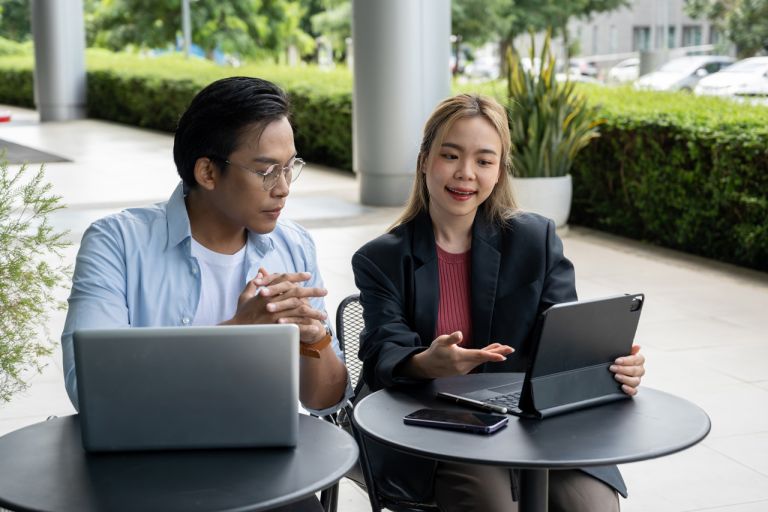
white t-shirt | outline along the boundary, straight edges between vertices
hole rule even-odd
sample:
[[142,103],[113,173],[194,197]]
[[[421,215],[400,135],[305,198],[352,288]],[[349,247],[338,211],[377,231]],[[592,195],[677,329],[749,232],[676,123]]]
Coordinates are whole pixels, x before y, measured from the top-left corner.
[[236,253],[231,255],[214,252],[202,245],[192,238],[191,243],[191,253],[197,260],[199,266],[201,282],[200,296],[196,313],[192,321],[192,325],[205,326],[215,325],[231,318],[236,311],[238,298],[243,290],[245,281],[245,245]]

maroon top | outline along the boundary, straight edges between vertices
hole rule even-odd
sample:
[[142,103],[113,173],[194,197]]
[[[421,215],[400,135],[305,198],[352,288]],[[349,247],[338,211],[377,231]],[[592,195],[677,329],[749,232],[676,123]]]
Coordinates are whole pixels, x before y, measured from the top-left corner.
[[460,346],[471,346],[472,332],[472,324],[470,307],[471,301],[470,293],[471,251],[459,254],[448,253],[437,245],[439,282],[439,299],[438,316],[436,328],[436,336],[448,334],[460,330],[464,336]]

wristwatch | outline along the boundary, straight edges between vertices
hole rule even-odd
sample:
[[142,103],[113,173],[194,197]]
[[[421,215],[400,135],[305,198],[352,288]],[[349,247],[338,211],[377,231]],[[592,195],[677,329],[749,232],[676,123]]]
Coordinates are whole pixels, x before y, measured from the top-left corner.
[[327,323],[325,326],[326,334],[319,341],[309,344],[300,342],[300,356],[315,358],[319,359],[321,357],[320,352],[322,350],[332,342],[332,333]]

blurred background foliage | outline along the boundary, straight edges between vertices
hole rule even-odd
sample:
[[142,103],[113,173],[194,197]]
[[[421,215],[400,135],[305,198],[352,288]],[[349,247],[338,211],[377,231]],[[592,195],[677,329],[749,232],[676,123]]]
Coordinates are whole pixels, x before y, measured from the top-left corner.
[[[341,62],[347,55],[347,40],[351,35],[351,0],[191,0],[192,41],[202,49],[206,57],[211,58],[215,50],[235,55],[240,59],[270,59],[280,62],[286,62],[288,48],[293,46],[302,58],[309,60],[315,56],[320,39],[330,45],[335,59]],[[585,17],[629,4],[628,0],[472,0],[452,0],[452,32],[462,41],[475,46],[498,41],[503,48],[510,46],[513,39],[531,29],[538,31],[552,26],[556,35],[567,36],[566,25],[569,19]],[[87,46],[114,50],[171,49],[179,46],[181,38],[181,0],[84,0]],[[0,0],[0,37],[20,42],[30,39],[29,0]]]
[[740,58],[750,57],[761,51],[768,51],[768,0],[686,0],[686,10],[689,15],[695,18],[706,18],[730,41],[735,45],[737,53]]
[[[191,0],[192,40],[206,58],[212,58],[215,51],[236,57],[234,61],[270,59],[277,62],[290,62],[289,47],[305,60],[315,60],[321,46],[328,45],[335,60],[340,63],[347,57],[347,41],[351,36],[351,0]],[[531,30],[539,32],[551,26],[554,36],[564,39],[565,47],[572,50],[567,25],[571,19],[584,19],[631,4],[631,0],[451,0],[452,31],[458,43],[478,47],[490,42],[499,43],[502,56],[516,37]],[[88,46],[115,50],[169,50],[181,46],[181,0],[83,0]],[[685,0],[687,13],[694,17],[706,18],[735,45],[741,58],[768,48],[768,0]],[[29,0],[0,0],[0,36],[20,43],[30,39]]]
[[[768,269],[768,107],[717,98],[578,84],[574,87],[603,121],[599,138],[578,154],[573,164],[574,198],[571,221],[701,255],[762,270]],[[350,0],[193,0],[192,7],[193,40],[209,58],[216,52],[236,54],[237,69],[201,59],[185,59],[174,51],[180,38],[180,0],[84,0],[88,43],[96,48],[87,49],[88,116],[172,132],[179,116],[195,93],[215,79],[235,75],[259,76],[277,82],[289,92],[293,103],[297,144],[306,160],[344,169],[352,168],[352,75],[346,66],[284,65],[289,59],[290,49],[307,63],[317,61],[318,46],[327,45],[339,62],[345,58],[350,30]],[[453,32],[459,40],[477,45],[497,40],[503,49],[518,34],[552,25],[553,34],[567,37],[562,28],[570,17],[584,17],[625,4],[625,0],[452,0]],[[29,0],[0,0],[0,53],[0,103],[33,107],[33,63],[29,30]],[[768,39],[768,17],[763,10],[768,0],[689,0],[690,7],[703,16],[719,16],[730,32],[758,42],[740,45],[740,53]],[[507,102],[506,80],[453,84],[454,92],[482,92]]]
[[[236,61],[269,59],[278,62],[291,61],[288,51],[291,47],[304,60],[315,60],[320,46],[327,44],[338,63],[347,57],[347,41],[351,36],[352,0],[191,0],[192,41],[208,59],[212,58],[215,51],[234,56]],[[490,42],[499,42],[502,56],[515,37],[531,30],[538,32],[550,26],[554,37],[563,37],[566,47],[572,50],[567,25],[569,20],[581,19],[629,5],[631,0],[451,0],[452,31],[458,43],[478,47]],[[167,50],[180,47],[181,37],[181,0],[84,0],[87,46],[118,50]],[[706,18],[735,45],[740,57],[751,56],[768,46],[768,0],[685,0],[687,13],[696,18]],[[0,37],[19,42],[30,40],[29,0],[0,0]]]

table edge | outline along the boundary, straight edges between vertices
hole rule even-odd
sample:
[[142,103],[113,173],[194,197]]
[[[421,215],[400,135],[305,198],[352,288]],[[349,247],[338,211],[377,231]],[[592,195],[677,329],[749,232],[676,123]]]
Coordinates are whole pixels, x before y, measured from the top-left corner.
[[[363,437],[369,437],[403,454],[422,456],[435,460],[453,462],[471,463],[480,465],[503,466],[525,469],[558,469],[581,468],[624,464],[654,459],[681,452],[701,442],[711,432],[711,418],[701,407],[687,399],[651,387],[643,387],[643,391],[648,390],[684,400],[700,410],[706,419],[706,425],[687,442],[670,450],[656,450],[645,453],[640,456],[630,456],[595,459],[588,461],[565,462],[540,459],[534,462],[518,463],[511,465],[504,461],[445,456],[416,448],[406,448],[369,432],[361,427],[357,420],[357,407],[376,393],[383,391],[393,391],[383,389],[366,396],[352,409],[355,421],[355,428],[359,429]],[[466,433],[466,435],[478,435],[476,434]],[[532,421],[547,421],[545,420],[530,420]],[[516,418],[513,415],[510,419]]]

